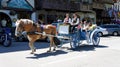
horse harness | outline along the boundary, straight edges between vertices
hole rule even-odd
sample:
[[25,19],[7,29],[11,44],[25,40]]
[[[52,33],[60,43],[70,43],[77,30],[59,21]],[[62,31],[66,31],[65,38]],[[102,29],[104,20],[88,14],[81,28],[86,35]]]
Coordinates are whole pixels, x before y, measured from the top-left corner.
[[[45,35],[45,36],[49,36],[56,37],[53,35],[47,34],[44,32],[44,28],[47,28],[43,25],[37,24],[38,23],[33,23],[31,29],[30,30],[32,31],[28,32],[25,31],[23,23],[18,26],[21,27],[23,31],[27,32],[24,34],[31,35],[40,35],[40,39],[41,38]],[[40,31],[37,29],[39,26],[40,30]]]
[[[27,34],[32,35],[37,34],[35,32],[43,33],[44,28],[43,25],[40,25],[36,23],[33,23],[33,25],[30,30],[32,31],[28,32],[27,33]],[[39,25],[40,31],[38,31],[37,27],[38,29],[37,25]]]
[[[30,32],[26,32],[26,34],[31,35],[37,34],[34,32],[38,32],[37,27],[38,24],[37,23],[33,23],[33,24],[30,30],[32,30]],[[25,31],[23,23],[22,23],[18,26],[24,31]],[[40,25],[40,33],[43,33],[44,27],[43,29],[43,25]]]

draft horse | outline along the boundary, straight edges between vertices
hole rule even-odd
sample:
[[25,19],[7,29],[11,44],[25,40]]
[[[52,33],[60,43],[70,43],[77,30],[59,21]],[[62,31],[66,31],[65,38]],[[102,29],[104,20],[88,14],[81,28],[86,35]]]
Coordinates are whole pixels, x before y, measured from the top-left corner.
[[[56,35],[56,27],[52,25],[47,25],[43,27],[45,28],[42,28],[40,24],[35,23],[31,20],[27,19],[19,19],[21,20],[17,20],[16,23],[15,36],[17,36],[17,37],[22,35],[22,34],[24,31],[28,34],[26,34],[29,41],[29,46],[32,51],[31,54],[35,54],[34,53],[36,50],[34,46],[34,42],[39,39],[43,37],[44,36],[46,35],[41,34],[37,34],[33,32],[39,32],[40,33],[45,32],[46,34],[55,35]],[[52,45],[54,48],[53,50],[56,50],[56,46],[54,42],[54,37],[52,36],[48,36],[50,40],[50,46],[48,52],[52,51],[51,50]]]

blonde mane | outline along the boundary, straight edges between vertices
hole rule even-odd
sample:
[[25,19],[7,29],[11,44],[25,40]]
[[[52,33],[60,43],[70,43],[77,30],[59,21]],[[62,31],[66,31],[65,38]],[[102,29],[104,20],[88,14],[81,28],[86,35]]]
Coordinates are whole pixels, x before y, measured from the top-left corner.
[[21,19],[19,20],[24,22],[24,24],[28,24],[33,23],[31,24],[35,23],[31,20],[27,19]]

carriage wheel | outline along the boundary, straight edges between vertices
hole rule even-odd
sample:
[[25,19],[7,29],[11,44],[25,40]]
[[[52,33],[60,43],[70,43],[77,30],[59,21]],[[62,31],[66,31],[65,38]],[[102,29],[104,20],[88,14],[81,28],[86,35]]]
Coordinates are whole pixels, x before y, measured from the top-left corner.
[[99,37],[98,33],[95,33],[92,38],[92,41],[94,46],[98,46],[100,41],[100,35]]

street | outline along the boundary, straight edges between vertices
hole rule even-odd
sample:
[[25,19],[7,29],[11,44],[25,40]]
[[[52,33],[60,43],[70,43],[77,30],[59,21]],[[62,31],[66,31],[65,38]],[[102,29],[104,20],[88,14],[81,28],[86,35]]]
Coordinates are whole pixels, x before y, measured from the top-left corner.
[[[48,47],[49,47],[49,43],[41,42],[35,42],[35,47],[37,48],[37,52],[36,50],[35,54],[30,54],[31,50],[29,49],[28,42],[13,42],[12,46],[8,47],[4,47],[0,45],[0,67],[120,67],[120,46],[119,42],[120,40],[120,36],[108,36],[104,37],[101,37],[100,45],[97,47],[95,47],[91,45],[83,45],[78,48],[77,49],[73,51],[74,50],[68,50],[65,48],[57,48],[57,51],[55,52],[47,53]],[[69,43],[65,44],[64,43],[63,47],[70,47]]]

